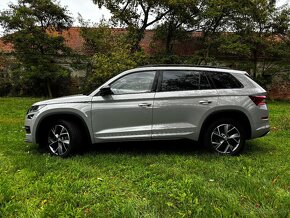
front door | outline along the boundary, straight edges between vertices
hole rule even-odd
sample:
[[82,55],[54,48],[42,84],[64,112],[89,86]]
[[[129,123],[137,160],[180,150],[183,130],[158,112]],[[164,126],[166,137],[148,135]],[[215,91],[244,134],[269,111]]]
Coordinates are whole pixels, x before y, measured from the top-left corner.
[[125,140],[132,139],[130,140],[141,139],[151,139],[152,131],[152,114],[153,102],[155,94],[153,87],[156,72],[152,71],[145,71],[143,72],[137,72],[123,76],[110,84],[113,94],[104,96],[95,96],[92,100],[92,125],[94,134],[95,142],[120,140],[124,139]]

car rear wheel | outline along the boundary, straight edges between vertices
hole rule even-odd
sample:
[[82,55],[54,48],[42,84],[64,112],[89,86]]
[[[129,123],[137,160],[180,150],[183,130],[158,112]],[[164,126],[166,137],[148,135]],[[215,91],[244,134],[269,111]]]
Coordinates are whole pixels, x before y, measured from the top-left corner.
[[245,143],[245,132],[243,127],[236,121],[232,119],[228,119],[224,118],[213,122],[209,126],[205,134],[205,139],[204,137],[205,144],[215,151],[216,152],[220,154],[231,155],[238,155],[243,150]]
[[79,128],[73,123],[68,121],[63,120],[59,120],[55,122],[48,128],[46,140],[47,138],[47,147],[49,151],[52,155],[64,157],[66,157],[75,152],[78,147],[80,146],[81,142],[81,137]]

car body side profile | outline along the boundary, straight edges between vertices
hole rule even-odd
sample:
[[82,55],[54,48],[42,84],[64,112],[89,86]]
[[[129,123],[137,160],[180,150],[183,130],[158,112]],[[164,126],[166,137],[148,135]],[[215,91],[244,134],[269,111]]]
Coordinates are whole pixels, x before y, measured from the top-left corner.
[[85,144],[96,144],[101,142],[153,140],[187,139],[198,141],[210,147],[215,151],[222,154],[236,155],[242,151],[246,140],[264,136],[269,132],[268,110],[266,103],[266,91],[250,78],[245,71],[207,67],[161,65],[140,67],[126,71],[109,80],[89,95],[81,95],[58,98],[35,103],[28,111],[25,119],[26,141],[35,143],[47,147],[52,154],[65,157],[71,154],[79,147]]

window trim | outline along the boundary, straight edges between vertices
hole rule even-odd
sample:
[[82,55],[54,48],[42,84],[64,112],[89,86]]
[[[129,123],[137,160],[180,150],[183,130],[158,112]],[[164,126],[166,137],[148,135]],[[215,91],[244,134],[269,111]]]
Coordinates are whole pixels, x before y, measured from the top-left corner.
[[[204,75],[210,87],[209,89],[199,89],[200,90],[211,90],[215,89],[208,76],[205,71],[198,71]],[[200,88],[200,82],[199,84],[199,88]],[[200,78],[201,80],[201,77]]]

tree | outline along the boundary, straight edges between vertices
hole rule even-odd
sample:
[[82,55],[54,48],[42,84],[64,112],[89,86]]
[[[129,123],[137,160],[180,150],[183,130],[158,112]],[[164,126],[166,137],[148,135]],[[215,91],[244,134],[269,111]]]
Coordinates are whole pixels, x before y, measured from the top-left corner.
[[199,59],[199,63],[207,64],[211,58],[211,54],[210,53],[216,40],[219,36],[222,33],[229,30],[230,19],[235,7],[239,7],[235,0],[195,0],[189,2],[184,0],[177,3],[173,4],[172,8],[173,10],[165,16],[165,22],[158,26],[157,30],[157,34],[158,38],[163,39],[166,43],[166,50],[170,52],[170,47],[171,41],[184,39],[192,32],[200,31],[202,32],[201,36],[198,40],[200,44],[201,50],[198,51]]
[[105,6],[112,14],[112,21],[117,24],[126,25],[128,29],[129,33],[128,34],[130,41],[132,51],[140,51],[140,42],[144,36],[145,29],[155,24],[164,18],[164,16],[171,12],[173,10],[170,3],[167,1],[160,0],[162,1],[146,0],[147,1],[139,0],[94,0],[92,1],[100,7]]
[[255,79],[258,75],[270,70],[269,67],[282,58],[289,57],[290,50],[289,43],[289,37],[288,33],[290,25],[290,12],[289,8],[285,7],[278,9],[275,5],[275,1],[271,0],[258,0],[254,2],[248,1],[243,1],[239,2],[240,7],[237,7],[235,13],[232,14],[232,26],[233,32],[227,34],[223,34],[220,39],[219,52],[226,54],[231,54],[245,59],[249,61],[251,66],[252,75]]
[[200,7],[199,20],[200,22],[197,28],[203,33],[200,40],[201,49],[199,52],[201,57],[200,59],[200,63],[207,64],[212,60],[213,54],[211,54],[214,46],[220,35],[230,30],[231,17],[235,10],[239,5],[236,0],[204,0]]
[[0,50],[0,96],[6,96],[9,92],[10,87],[11,89],[11,83],[7,68],[11,64],[11,60]]
[[175,41],[182,41],[190,38],[191,33],[193,29],[196,30],[199,23],[200,6],[203,4],[200,0],[190,1],[191,2],[184,1],[178,2],[180,3],[171,4],[171,9],[172,9],[169,13],[164,16],[164,22],[157,26],[155,30],[155,39],[165,42],[165,54],[172,55],[173,51],[173,45]]
[[108,23],[104,20],[101,20],[101,22],[97,24],[86,21],[80,16],[78,19],[81,26],[80,31],[81,35],[85,41],[84,46],[86,50],[89,54],[93,55],[97,53],[101,53],[105,54],[110,53],[113,48],[120,39],[124,34],[120,33],[119,34],[113,33],[112,29],[110,28]]
[[124,43],[121,47],[117,47],[117,46],[112,49],[110,53],[102,54],[104,53],[98,53],[93,56],[92,61],[92,72],[87,75],[86,82],[85,87],[86,85],[86,91],[92,91],[112,77],[122,72],[144,64],[147,58],[145,54],[141,51],[136,51],[138,52],[131,53],[130,46],[124,47]]
[[187,38],[189,38],[188,33],[182,26],[182,22],[181,24],[178,20],[175,20],[172,16],[172,19],[167,20],[167,21],[160,25],[155,29],[154,38],[154,40],[160,40],[165,43],[165,54],[167,55],[171,55],[173,54],[174,42],[185,40]]
[[4,40],[13,44],[15,55],[19,61],[23,64],[25,75],[32,78],[37,78],[38,81],[45,83],[49,96],[52,97],[53,93],[52,94],[51,84],[60,78],[65,77],[68,73],[68,71],[58,65],[57,60],[60,55],[68,54],[69,50],[65,45],[64,38],[57,33],[71,26],[72,22],[72,18],[68,15],[68,11],[53,0],[18,0],[18,4],[10,4],[9,9],[1,12],[0,17],[0,24],[5,28],[6,34]]
[[146,63],[147,57],[144,52],[140,51],[131,52],[131,45],[127,43],[127,41],[124,35],[120,33],[118,34],[114,33],[112,29],[104,23],[102,22],[93,28],[86,27],[82,28],[81,33],[85,40],[85,45],[91,49],[93,55],[90,60],[90,64],[92,69],[87,74],[85,79],[85,83],[83,83],[83,89],[85,92],[89,92],[102,84],[112,77],[123,71],[127,70]]

